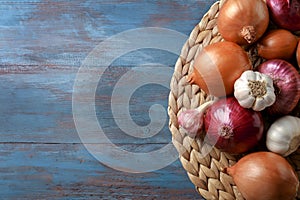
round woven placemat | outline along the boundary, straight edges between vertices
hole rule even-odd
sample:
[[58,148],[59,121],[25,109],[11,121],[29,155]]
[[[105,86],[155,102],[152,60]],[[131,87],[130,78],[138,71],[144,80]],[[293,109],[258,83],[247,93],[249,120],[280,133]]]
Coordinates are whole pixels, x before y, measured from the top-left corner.
[[[192,31],[188,39],[181,50],[181,54],[176,63],[170,85],[170,90],[168,111],[169,117],[169,127],[172,134],[172,141],[179,154],[179,158],[183,167],[186,171],[191,182],[195,185],[196,189],[203,198],[208,199],[232,200],[237,199],[244,199],[238,190],[233,181],[232,177],[222,172],[223,167],[235,164],[239,157],[231,155],[205,143],[199,138],[192,138],[187,135],[184,129],[179,127],[177,117],[181,111],[197,107],[205,102],[214,98],[206,94],[196,85],[189,85],[186,80],[188,74],[192,72],[194,59],[200,50],[209,44],[218,42],[224,40],[218,32],[216,24],[219,11],[225,0],[221,0],[214,3]],[[300,176],[300,149],[287,158]],[[263,60],[248,50],[252,60],[254,67],[260,64]],[[298,106],[297,112],[300,107]]]

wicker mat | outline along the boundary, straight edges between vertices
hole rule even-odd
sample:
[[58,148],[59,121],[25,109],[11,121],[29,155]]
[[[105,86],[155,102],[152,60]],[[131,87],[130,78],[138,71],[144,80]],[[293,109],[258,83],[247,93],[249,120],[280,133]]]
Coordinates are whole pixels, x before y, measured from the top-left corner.
[[[226,200],[243,199],[232,179],[233,178],[221,171],[226,166],[233,165],[239,158],[219,150],[203,142],[201,138],[192,138],[188,136],[184,130],[179,127],[177,117],[180,112],[187,109],[194,108],[215,97],[207,95],[196,85],[189,85],[186,80],[188,74],[192,72],[194,60],[195,57],[202,48],[212,43],[215,43],[223,40],[217,29],[216,22],[219,11],[225,1],[223,0],[214,3],[200,21],[191,32],[189,37],[183,47],[180,55],[175,65],[175,68],[170,85],[170,89],[168,113],[170,118],[169,127],[172,134],[172,141],[179,154],[179,158],[191,181],[195,186],[200,195],[206,199],[222,199]],[[299,150],[287,158],[294,167],[299,175],[300,161],[300,151]],[[263,61],[253,53],[252,60],[255,67]],[[247,50],[249,54],[252,54],[251,50]]]

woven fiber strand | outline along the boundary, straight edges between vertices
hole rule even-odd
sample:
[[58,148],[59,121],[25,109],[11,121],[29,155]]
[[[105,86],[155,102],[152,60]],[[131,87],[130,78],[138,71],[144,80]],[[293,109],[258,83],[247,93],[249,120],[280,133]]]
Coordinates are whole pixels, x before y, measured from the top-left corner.
[[[169,119],[169,128],[172,134],[172,141],[179,154],[179,158],[183,167],[186,171],[191,182],[195,185],[196,189],[203,198],[207,199],[232,200],[236,199],[240,200],[244,199],[238,190],[233,181],[232,177],[222,172],[223,167],[235,164],[238,158],[231,155],[207,144],[203,142],[201,138],[190,138],[183,129],[179,127],[177,116],[183,111],[189,109],[196,108],[207,101],[215,98],[206,94],[196,85],[189,85],[186,80],[188,74],[192,72],[195,57],[202,48],[210,44],[222,41],[223,39],[218,32],[216,24],[219,11],[225,0],[221,0],[214,3],[192,31],[188,39],[182,48],[181,53],[176,63],[170,85],[169,104],[168,109]],[[299,150],[287,158],[299,175],[300,173],[300,152]],[[254,67],[261,63],[262,59],[252,56],[251,59]],[[252,54],[251,49],[247,53]]]

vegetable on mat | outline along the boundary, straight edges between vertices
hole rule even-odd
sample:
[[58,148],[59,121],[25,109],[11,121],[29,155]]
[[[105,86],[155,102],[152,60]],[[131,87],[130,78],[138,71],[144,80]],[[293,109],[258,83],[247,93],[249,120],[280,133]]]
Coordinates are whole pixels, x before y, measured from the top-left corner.
[[209,101],[204,103],[197,108],[195,109],[190,109],[180,112],[179,116],[178,117],[178,124],[187,131],[188,136],[192,137],[192,138],[196,137],[203,126],[203,117],[205,112],[208,107],[212,105],[215,101],[216,100],[211,100]]
[[240,76],[244,71],[252,69],[252,65],[250,60],[245,50],[234,42],[224,41],[208,45],[201,50],[195,59],[193,72],[188,75],[187,81],[191,84],[195,83],[206,93],[217,97],[221,97],[233,94],[233,87],[234,83]]
[[274,104],[267,108],[268,113],[271,115],[275,115],[280,116],[285,115],[291,113],[296,106],[300,98],[300,76],[298,72],[294,66],[288,62],[284,60],[278,59],[272,59],[265,62],[258,66],[258,71],[264,74],[268,75],[272,78],[275,88],[276,100]]
[[272,30],[266,33],[266,35],[261,38],[258,42],[257,47],[258,55],[266,59],[280,59],[289,60],[293,57],[296,50],[298,41],[297,37],[290,32],[290,31],[283,29],[275,29],[277,30]]
[[239,79],[237,79],[234,85],[234,95],[235,97],[238,101],[241,106],[245,108],[251,108],[256,111],[261,111],[265,109],[266,107],[270,106],[275,102],[276,98],[274,91],[273,82],[273,80],[269,76],[256,71],[248,70],[243,73]]
[[279,154],[286,157],[292,153],[297,150],[300,144],[300,118],[293,116],[287,115],[278,119],[274,122],[271,125],[267,132],[266,140],[266,144],[267,148],[271,151]]
[[266,0],[266,3],[269,9],[270,16],[271,20],[275,22],[275,24],[282,28],[292,31],[299,31],[300,29],[300,0]]
[[297,194],[298,189],[299,185],[298,177],[294,170],[285,158],[277,154],[270,152],[254,152],[256,153],[251,153],[241,158],[236,164],[231,167],[225,168],[223,172],[226,172],[233,177],[233,179],[242,195],[246,200],[294,200]]
[[263,0],[227,0],[224,4],[220,10],[217,22],[218,31],[225,40],[229,41],[234,42],[240,45],[247,45],[252,44],[258,40],[264,33],[267,29],[269,22],[269,14],[267,6]]
[[241,107],[237,101],[234,97],[229,97],[227,98],[223,98],[219,100],[208,108],[205,115],[204,120],[204,124],[206,135],[208,140],[207,142],[221,150],[224,151],[235,154],[243,153],[249,150],[258,144],[259,140],[262,138],[264,127],[263,120],[260,112],[255,111]]

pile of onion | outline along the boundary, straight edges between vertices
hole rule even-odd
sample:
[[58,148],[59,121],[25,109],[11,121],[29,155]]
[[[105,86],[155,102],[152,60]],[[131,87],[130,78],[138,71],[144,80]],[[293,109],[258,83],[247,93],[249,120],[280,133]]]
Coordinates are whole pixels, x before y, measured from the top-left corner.
[[[245,154],[234,166],[225,168],[224,172],[232,176],[241,194],[248,200],[293,200],[297,194],[299,183],[297,174],[284,156],[273,152],[260,152],[252,153],[260,142],[265,139],[269,129],[273,127],[271,132],[279,131],[273,138],[280,138],[282,143],[287,143],[286,136],[280,133],[290,132],[293,127],[300,128],[300,118],[295,116],[293,122],[287,122],[283,123],[296,125],[283,130],[281,126],[270,126],[280,117],[289,115],[299,108],[300,92],[300,78],[299,69],[296,65],[300,66],[300,40],[294,31],[300,31],[300,0],[227,0],[222,7],[217,18],[217,28],[224,41],[208,45],[201,50],[195,59],[192,73],[188,75],[187,81],[191,84],[197,84],[206,94],[218,97],[217,101],[201,112],[189,111],[180,116],[179,125],[186,129],[191,137],[195,137],[198,133],[205,134],[204,140],[222,151],[232,154]],[[256,109],[252,106],[244,107],[238,96],[245,96],[261,105],[264,100],[270,97],[266,88],[272,88],[272,102],[266,106],[259,106],[263,109]],[[245,49],[256,49],[258,56],[264,61],[254,69]],[[235,88],[242,88],[237,96],[234,85],[243,73],[251,70],[256,73],[250,73],[245,86]],[[287,152],[291,154],[300,144],[299,130],[296,137],[292,139],[292,146],[297,146]],[[258,73],[266,78],[252,80],[253,76]],[[198,119],[190,119],[194,115]],[[263,118],[263,113],[269,117]],[[243,89],[248,86],[251,90]],[[265,146],[265,150],[272,151]],[[292,118],[283,118],[287,120]],[[274,87],[266,87],[270,85]]]

